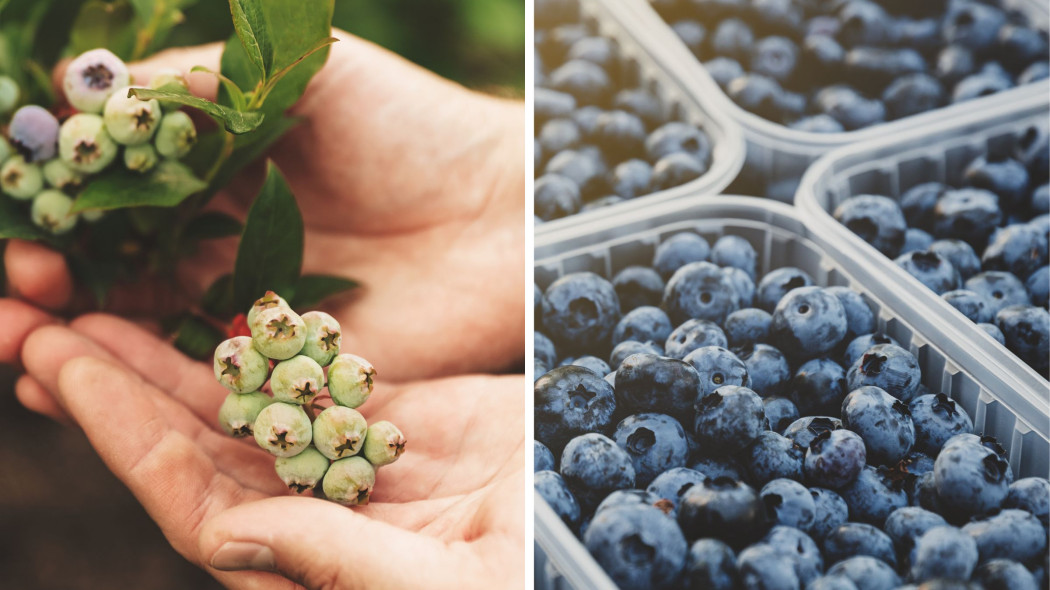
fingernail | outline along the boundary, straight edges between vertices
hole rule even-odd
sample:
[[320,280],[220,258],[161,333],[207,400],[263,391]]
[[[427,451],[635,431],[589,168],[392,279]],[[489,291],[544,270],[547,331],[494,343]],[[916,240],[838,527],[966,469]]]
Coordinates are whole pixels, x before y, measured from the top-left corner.
[[227,542],[218,549],[212,556],[210,565],[216,569],[228,571],[250,570],[275,571],[276,567],[274,555],[270,548],[259,544],[247,542]]

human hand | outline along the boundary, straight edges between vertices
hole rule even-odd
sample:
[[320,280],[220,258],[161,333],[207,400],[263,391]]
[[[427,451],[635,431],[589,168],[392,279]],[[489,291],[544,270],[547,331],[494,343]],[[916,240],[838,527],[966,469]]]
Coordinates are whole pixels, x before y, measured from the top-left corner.
[[[336,299],[324,308],[342,323],[345,347],[373,360],[387,379],[398,381],[506,369],[524,356],[525,299],[525,210],[524,109],[522,103],[487,97],[442,79],[374,45],[335,30],[340,41],[333,45],[327,66],[316,76],[292,114],[304,121],[275,146],[271,155],[295,192],[307,226],[303,272],[348,275],[365,285],[355,294]],[[47,310],[69,309],[74,297],[73,282],[62,255],[30,242],[10,241],[4,259],[10,289],[20,297]],[[233,268],[236,240],[204,241],[197,254],[180,265],[179,281],[186,298],[197,299],[212,281]],[[159,317],[185,302],[172,300],[168,285],[137,285],[116,289],[110,308],[129,314]],[[144,84],[157,69],[170,66],[185,72],[197,64],[218,70],[220,44],[165,52],[131,68],[137,84]],[[215,198],[213,207],[243,219],[262,176],[249,173]],[[187,74],[192,93],[214,99],[218,83],[208,73]]]
[[[361,409],[371,421],[386,419],[398,423],[408,439],[408,450],[397,463],[380,469],[370,505],[349,509],[323,500],[292,496],[273,472],[273,458],[250,440],[230,439],[217,428],[216,413],[226,393],[216,382],[208,365],[191,361],[151,334],[126,320],[99,314],[80,317],[68,326],[48,325],[49,317],[17,301],[0,300],[0,311],[25,319],[13,332],[17,339],[31,329],[20,350],[26,373],[15,386],[20,400],[32,409],[79,425],[110,469],[130,488],[178,552],[231,588],[288,588],[290,579],[309,588],[380,588],[384,587],[489,588],[524,578],[525,413],[521,398],[524,377],[462,377],[399,385],[379,382],[370,401]],[[12,342],[0,340],[0,359],[9,354]]]

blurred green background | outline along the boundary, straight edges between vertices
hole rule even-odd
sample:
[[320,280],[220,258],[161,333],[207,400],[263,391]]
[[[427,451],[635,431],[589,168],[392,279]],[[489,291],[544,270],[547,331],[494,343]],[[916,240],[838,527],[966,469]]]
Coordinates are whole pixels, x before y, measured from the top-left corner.
[[[17,372],[11,367],[0,366],[0,428],[8,439],[0,463],[0,553],[0,588],[17,588],[21,590],[143,588],[153,590],[220,589],[218,582],[176,554],[130,492],[107,470],[79,430],[68,428],[26,411],[14,398],[13,385]],[[524,0],[335,0],[335,26],[378,43],[439,74],[476,89],[505,95],[524,96],[525,61]],[[31,66],[19,72],[36,81],[41,93],[49,84],[47,70],[64,52],[75,20],[85,4],[105,5],[115,10],[126,10],[128,0],[10,0],[0,16],[0,71],[14,69],[19,56],[30,56]],[[187,20],[172,31],[166,46],[189,45],[229,38],[232,29],[226,0],[183,0]]]

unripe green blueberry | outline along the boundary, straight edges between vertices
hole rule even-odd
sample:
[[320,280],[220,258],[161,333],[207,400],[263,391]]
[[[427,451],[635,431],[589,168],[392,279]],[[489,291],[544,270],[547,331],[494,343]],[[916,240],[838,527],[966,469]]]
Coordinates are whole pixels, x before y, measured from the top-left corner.
[[160,103],[156,99],[144,100],[128,95],[130,88],[125,88],[117,91],[107,100],[103,113],[103,119],[107,130],[112,138],[117,142],[124,145],[136,145],[148,142],[158,127],[162,114]]
[[58,235],[66,233],[76,225],[78,215],[71,212],[73,205],[73,200],[61,191],[53,190],[44,190],[34,198],[31,209],[31,218],[37,226],[53,234]]
[[85,113],[100,113],[103,109],[105,102],[116,89],[127,87],[130,83],[130,75],[126,64],[111,52],[105,49],[94,49],[81,54],[68,65],[63,81],[63,88],[67,99],[74,108]]
[[11,78],[7,76],[0,76],[0,115],[5,115],[13,111],[19,100],[20,96],[20,89],[15,81]]
[[[172,68],[164,68],[156,72],[150,80],[149,88],[156,90],[173,85],[178,86],[188,91],[188,83],[186,79],[180,71]],[[167,112],[180,109],[181,105],[172,101],[161,100],[160,105],[163,111]]]
[[309,404],[324,387],[325,377],[322,367],[309,357],[300,354],[290,359],[279,362],[273,370],[270,381],[270,387],[276,399],[283,402],[302,405]]
[[257,314],[254,322],[249,325],[255,348],[264,355],[274,360],[286,360],[300,353],[305,343],[306,333],[305,324],[300,316],[290,309],[283,307],[278,307],[265,310]]
[[369,426],[361,454],[374,466],[379,467],[393,463],[403,454],[407,441],[399,429],[393,424],[387,421],[380,421]]
[[42,171],[44,179],[50,187],[69,193],[73,193],[83,184],[84,176],[78,172],[72,169],[60,159],[56,158],[48,161],[42,165]]
[[315,488],[320,485],[330,465],[330,461],[316,449],[312,447],[308,447],[300,453],[291,457],[281,457],[276,459],[275,464],[276,473],[289,488],[299,494]]
[[159,161],[159,157],[154,147],[148,143],[125,147],[124,154],[124,159],[125,167],[129,170],[141,173],[146,173],[153,169]]
[[276,401],[261,410],[255,421],[253,431],[254,437],[258,445],[277,457],[289,457],[299,454],[311,444],[312,436],[312,426],[308,416],[301,406]]
[[187,155],[197,142],[197,132],[194,124],[188,115],[181,111],[174,111],[163,116],[156,134],[154,143],[157,150],[160,155],[167,158],[181,158]]
[[373,388],[373,380],[377,372],[367,360],[357,356],[343,353],[339,355],[334,359],[329,367],[328,378],[328,388],[334,402],[340,405],[355,409],[365,403],[370,396]]
[[220,408],[218,414],[219,424],[226,433],[234,437],[244,437],[253,435],[253,426],[260,412],[275,401],[272,398],[261,392],[253,392],[243,394],[229,393]]
[[269,370],[269,364],[267,359],[253,347],[252,339],[246,336],[239,336],[227,340],[219,344],[214,354],[213,367],[216,380],[227,389],[235,393],[244,394],[258,390],[266,381]]
[[0,190],[15,199],[26,200],[33,198],[43,190],[44,182],[42,171],[37,164],[29,163],[20,155],[15,155],[8,158],[0,169]]
[[98,209],[90,209],[81,211],[80,215],[83,220],[89,223],[94,223],[102,219],[105,215],[105,211]]
[[328,366],[339,353],[342,337],[340,324],[329,314],[318,311],[311,311],[302,315],[307,331],[306,340],[301,354],[308,356],[322,366]]
[[262,298],[256,300],[248,311],[246,320],[250,327],[255,321],[259,312],[268,309],[276,307],[283,307],[291,310],[290,306],[286,301],[273,291],[267,291]]
[[337,460],[358,454],[364,442],[368,427],[366,419],[356,410],[340,406],[333,406],[324,410],[318,415],[313,424],[313,442],[315,447],[325,456],[333,460]]
[[322,489],[328,499],[348,506],[367,505],[373,488],[375,484],[375,469],[368,461],[363,458],[356,456],[338,460],[332,463],[323,479]]
[[61,127],[59,137],[59,153],[62,160],[73,170],[88,174],[100,173],[115,159],[119,152],[119,147],[106,130],[102,117],[96,114],[79,113],[66,120]]

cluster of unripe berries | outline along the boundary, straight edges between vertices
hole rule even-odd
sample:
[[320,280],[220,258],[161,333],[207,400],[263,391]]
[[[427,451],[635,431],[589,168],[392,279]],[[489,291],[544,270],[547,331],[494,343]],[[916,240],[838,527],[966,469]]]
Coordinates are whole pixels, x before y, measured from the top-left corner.
[[[367,505],[378,468],[395,462],[404,451],[406,440],[398,428],[385,420],[370,425],[356,409],[370,398],[376,371],[367,360],[351,354],[340,354],[341,327],[331,315],[316,310],[298,316],[278,294],[269,291],[250,309],[247,319],[252,335],[232,337],[219,345],[214,354],[214,374],[219,383],[231,391],[219,410],[219,425],[233,437],[253,436],[258,445],[277,457],[274,469],[287,486],[298,493],[320,489],[328,499],[347,505]],[[334,405],[322,410],[313,403],[326,386]]]
[[[4,134],[0,134],[0,191],[16,200],[31,202],[31,217],[36,225],[54,234],[62,234],[72,230],[81,215],[87,221],[96,221],[101,215],[101,211],[87,211],[80,215],[71,213],[74,199],[89,177],[107,170],[121,155],[124,168],[141,173],[149,172],[164,158],[184,158],[196,143],[197,133],[193,122],[176,104],[128,97],[132,79],[125,63],[107,49],[95,49],[82,54],[70,63],[63,79],[64,94],[75,113],[61,121],[49,109],[36,105],[26,105],[14,110],[20,102],[20,89],[13,79],[0,75],[0,119],[13,111]],[[162,71],[152,77],[150,87],[156,89],[174,84],[186,88],[187,82],[178,71]]]

